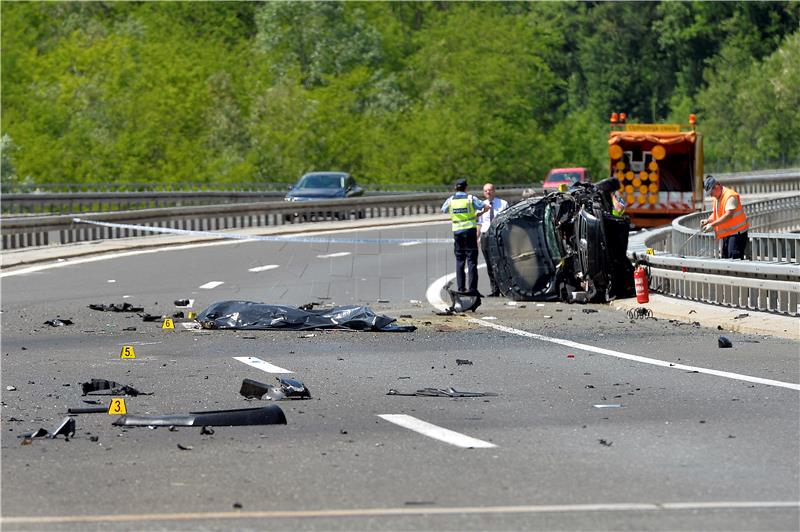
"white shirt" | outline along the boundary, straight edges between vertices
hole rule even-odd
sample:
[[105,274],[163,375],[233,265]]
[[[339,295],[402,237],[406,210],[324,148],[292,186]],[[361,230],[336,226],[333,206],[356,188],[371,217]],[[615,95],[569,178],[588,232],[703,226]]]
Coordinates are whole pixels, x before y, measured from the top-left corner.
[[[491,209],[483,213],[478,219],[478,223],[480,226],[480,231],[482,234],[488,231],[492,219],[499,213],[509,207],[508,204],[505,200],[495,197],[491,203]],[[484,205],[489,206],[490,204],[489,200],[484,200]]]
[[738,202],[737,197],[733,196],[728,199],[728,200],[725,206],[725,211],[734,211],[738,206]]

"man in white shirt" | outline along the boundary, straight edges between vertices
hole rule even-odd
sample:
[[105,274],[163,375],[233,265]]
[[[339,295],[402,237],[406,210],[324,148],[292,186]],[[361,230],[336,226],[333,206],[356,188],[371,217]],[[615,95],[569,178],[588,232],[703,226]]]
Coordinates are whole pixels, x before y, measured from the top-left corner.
[[483,237],[487,232],[492,221],[496,215],[508,207],[508,202],[495,196],[495,186],[491,183],[486,183],[483,187],[483,192],[485,199],[484,203],[485,207],[483,214],[478,218],[478,222],[480,230],[479,235],[479,239],[480,247],[487,265],[487,271],[490,282],[491,293],[488,295],[495,298],[501,294],[496,284],[488,257],[486,246],[487,239]]

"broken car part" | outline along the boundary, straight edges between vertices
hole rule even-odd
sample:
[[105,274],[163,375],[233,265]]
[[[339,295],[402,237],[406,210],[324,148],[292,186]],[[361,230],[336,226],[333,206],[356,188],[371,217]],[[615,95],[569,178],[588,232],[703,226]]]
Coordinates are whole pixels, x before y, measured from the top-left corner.
[[718,347],[721,348],[731,348],[733,347],[732,343],[728,338],[724,336],[720,336],[718,339]]
[[197,412],[186,414],[148,415],[135,415],[127,414],[119,417],[113,424],[120,426],[233,426],[256,425],[287,424],[284,412],[275,404],[262,407],[243,409]]
[[143,307],[136,307],[129,303],[126,302],[121,304],[115,304],[113,303],[108,305],[102,304],[91,304],[87,307],[94,310],[104,311],[121,312],[141,312],[144,310]]
[[140,395],[152,395],[152,393],[147,393],[141,392],[130,386],[121,384],[116,382],[103,379],[92,379],[88,382],[81,383],[83,396],[90,395],[127,395],[133,397]]
[[502,294],[516,300],[587,302],[605,302],[616,298],[629,297],[634,293],[632,264],[626,255],[629,229],[629,218],[612,216],[611,193],[620,186],[616,177],[596,183],[576,183],[566,192],[552,192],[543,197],[523,200],[498,214],[485,234],[489,267]]
[[249,399],[254,398],[261,399],[265,394],[269,400],[296,399],[311,399],[310,392],[303,383],[297,380],[277,377],[281,387],[277,387],[250,379],[244,379],[240,389],[240,394]]
[[473,365],[473,363],[471,360],[465,359],[456,359],[457,366],[458,365]]
[[80,414],[101,413],[105,413],[108,411],[108,407],[102,406],[97,407],[72,407],[67,409],[67,414]]
[[74,419],[70,417],[65,417],[57,427],[51,432],[50,432],[43,428],[40,428],[34,432],[20,435],[19,438],[31,439],[36,438],[48,438],[52,439],[57,437],[58,435],[62,435],[66,438],[74,436],[76,428],[76,424]]
[[475,310],[482,304],[480,293],[474,293],[461,292],[451,289],[450,284],[445,288],[451,300],[451,306],[446,310],[451,313],[456,312],[463,313],[469,311],[475,312]]
[[48,320],[42,323],[48,325],[49,325],[53,327],[57,327],[73,325],[72,321],[68,319],[61,319],[55,318],[57,319]]
[[316,310],[303,310],[293,306],[273,305],[249,301],[229,300],[214,303],[198,314],[197,320],[204,329],[270,330],[275,329],[303,330],[318,329],[347,329],[389,332],[410,332],[416,330],[416,326],[400,326],[395,324],[396,318],[376,314],[367,306],[346,306]]
[[427,388],[421,389],[411,393],[402,393],[395,389],[390,389],[387,395],[408,396],[431,397],[482,397],[497,396],[498,394],[490,392],[481,392],[459,391],[451,387],[447,389]]
[[629,319],[639,319],[654,318],[651,310],[645,307],[638,307],[627,310],[627,315]]

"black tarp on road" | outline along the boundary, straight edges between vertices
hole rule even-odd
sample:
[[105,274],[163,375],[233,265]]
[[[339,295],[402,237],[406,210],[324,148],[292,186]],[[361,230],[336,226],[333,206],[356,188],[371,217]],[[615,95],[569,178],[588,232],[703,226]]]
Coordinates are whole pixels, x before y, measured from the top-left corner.
[[238,300],[229,300],[214,303],[198,314],[197,321],[206,329],[273,330],[281,329],[294,330],[329,329],[346,329],[387,332],[410,332],[416,330],[416,326],[400,326],[395,324],[396,318],[377,314],[368,307],[362,306],[344,306],[327,309],[305,310],[293,306],[277,305]]

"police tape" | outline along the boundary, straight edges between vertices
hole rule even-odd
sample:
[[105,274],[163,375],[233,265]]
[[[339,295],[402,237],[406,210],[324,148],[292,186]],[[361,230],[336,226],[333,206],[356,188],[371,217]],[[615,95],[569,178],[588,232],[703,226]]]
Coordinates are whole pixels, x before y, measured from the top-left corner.
[[73,217],[72,222],[78,224],[84,224],[104,227],[167,234],[212,237],[216,238],[254,241],[329,244],[399,244],[453,244],[453,238],[395,239],[397,238],[382,239],[342,238],[297,236],[248,235],[233,233],[190,230],[162,227],[94,221]]

